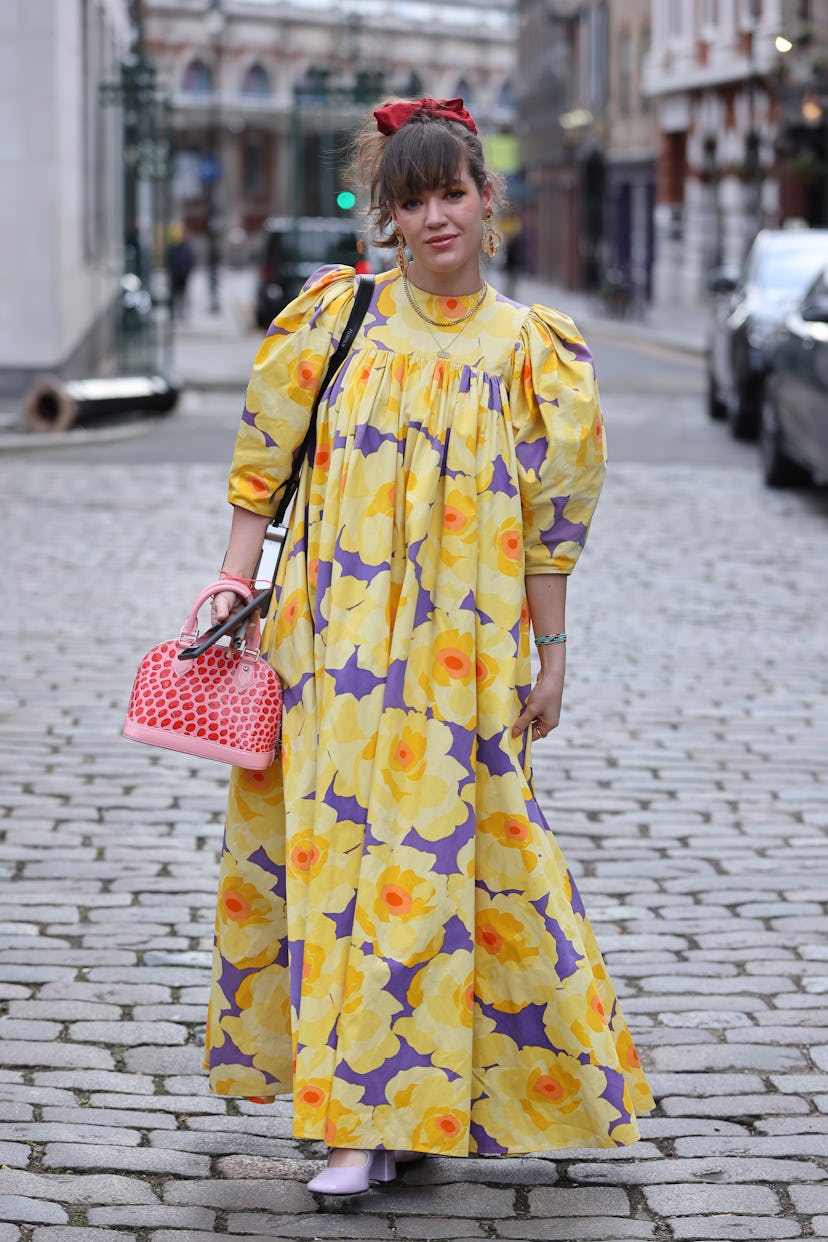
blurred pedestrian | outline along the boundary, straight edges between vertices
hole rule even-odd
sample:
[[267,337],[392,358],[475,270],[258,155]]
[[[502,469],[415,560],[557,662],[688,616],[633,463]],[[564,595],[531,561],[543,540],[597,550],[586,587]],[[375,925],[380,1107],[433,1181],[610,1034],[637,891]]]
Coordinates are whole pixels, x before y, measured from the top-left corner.
[[357,275],[369,275],[371,272],[371,267],[366,255],[366,250],[365,245],[362,239],[358,239],[356,244],[357,256],[355,263],[354,269]]
[[173,320],[183,320],[186,316],[188,308],[187,297],[188,284],[195,262],[194,252],[181,223],[172,223],[169,228],[168,237],[167,263],[170,286],[171,312]]
[[[208,1042],[211,1085],[217,1093],[267,1100],[292,1092],[295,1136],[328,1143],[329,1165],[309,1183],[314,1191],[353,1194],[394,1176],[396,1164],[425,1155],[502,1154],[631,1143],[639,1137],[636,1116],[654,1103],[575,884],[535,797],[529,748],[558,726],[564,679],[566,582],[584,544],[604,474],[602,423],[590,354],[569,317],[548,308],[518,306],[484,283],[479,260],[498,246],[490,216],[501,195],[500,179],[487,170],[474,122],[460,100],[386,102],[361,136],[354,169],[370,196],[377,245],[396,250],[397,267],[377,276],[373,301],[349,358],[320,403],[315,454],[303,466],[277,598],[262,644],[286,687],[281,756],[265,774],[234,770],[222,858]],[[354,299],[354,270],[321,268],[275,321],[255,361],[230,474],[231,535],[222,570],[228,589],[214,598],[213,619],[224,620],[236,601],[232,583],[252,578],[265,529],[288,479],[332,344],[339,339]],[[530,623],[541,660],[532,685]]]

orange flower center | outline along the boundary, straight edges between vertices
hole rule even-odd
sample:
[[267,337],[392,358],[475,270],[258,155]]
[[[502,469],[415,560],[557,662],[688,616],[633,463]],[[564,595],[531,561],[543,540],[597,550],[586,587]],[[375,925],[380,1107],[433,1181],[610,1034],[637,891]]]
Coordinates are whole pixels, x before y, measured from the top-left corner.
[[245,918],[250,912],[251,906],[238,893],[231,891],[226,894],[224,900],[224,907],[228,917],[233,921],[239,921]]
[[381,895],[390,911],[395,914],[404,914],[410,911],[413,903],[411,894],[404,889],[397,885],[390,884],[383,887]]
[[470,662],[463,652],[455,648],[450,648],[438,653],[438,662],[443,665],[450,677],[457,679],[461,678],[469,672]]
[[299,1091],[298,1096],[301,1101],[311,1107],[316,1107],[324,1101],[325,1095],[323,1091],[319,1088],[314,1086],[305,1086]]
[[565,1093],[561,1083],[553,1077],[547,1075],[543,1075],[537,1079],[534,1085],[534,1092],[542,1095],[551,1100],[557,1100],[563,1097]]
[[503,941],[502,936],[498,933],[496,929],[488,925],[483,924],[477,929],[476,936],[476,942],[491,953],[496,954],[502,945]]
[[437,1121],[437,1126],[446,1134],[453,1137],[459,1133],[460,1129],[460,1125],[457,1119],[450,1115],[443,1115]]
[[520,541],[517,533],[513,531],[509,531],[502,536],[501,541],[501,546],[504,553],[509,559],[517,560],[520,556]]

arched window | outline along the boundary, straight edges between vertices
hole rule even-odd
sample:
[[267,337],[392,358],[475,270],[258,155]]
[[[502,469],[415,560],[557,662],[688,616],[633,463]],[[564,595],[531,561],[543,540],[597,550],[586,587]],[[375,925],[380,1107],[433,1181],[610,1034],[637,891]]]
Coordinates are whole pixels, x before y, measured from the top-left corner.
[[265,97],[270,95],[271,89],[269,75],[263,66],[258,63],[252,63],[245,72],[242,84],[242,94],[248,96]]
[[467,106],[472,99],[474,92],[468,80],[463,75],[458,81],[455,88],[455,95],[463,99]]
[[499,93],[499,102],[500,106],[507,109],[513,109],[516,105],[516,98],[514,88],[511,81],[507,80],[502,86]]
[[211,69],[200,59],[196,58],[188,64],[182,79],[182,91],[191,94],[210,94],[213,89],[213,77]]
[[329,69],[310,66],[306,71],[302,80],[296,88],[297,96],[316,99],[323,99],[327,96]]

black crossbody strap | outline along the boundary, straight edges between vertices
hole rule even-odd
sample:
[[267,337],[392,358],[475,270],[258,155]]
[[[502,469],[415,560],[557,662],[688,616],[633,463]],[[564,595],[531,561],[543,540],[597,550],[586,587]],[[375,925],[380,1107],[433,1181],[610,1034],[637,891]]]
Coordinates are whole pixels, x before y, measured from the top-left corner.
[[276,578],[287,532],[282,522],[297,490],[303,463],[312,456],[315,448],[317,412],[322,396],[346,359],[364,319],[373,296],[375,282],[373,276],[359,275],[356,279],[356,291],[353,305],[338,345],[329,358],[326,371],[312,406],[308,429],[299,450],[295,455],[293,467],[275,515],[268,527],[265,538],[280,543],[271,585],[255,595],[253,599],[240,610],[234,611],[225,622],[208,630],[199,642],[179,652],[179,658],[188,659],[198,657],[225,634],[238,632],[257,608],[266,613],[275,587]]

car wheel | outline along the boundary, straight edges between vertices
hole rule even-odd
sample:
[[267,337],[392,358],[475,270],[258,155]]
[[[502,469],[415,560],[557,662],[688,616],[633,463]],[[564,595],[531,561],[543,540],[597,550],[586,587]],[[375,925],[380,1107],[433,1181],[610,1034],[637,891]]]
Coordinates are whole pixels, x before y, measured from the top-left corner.
[[803,467],[789,457],[785,450],[779,417],[771,398],[766,393],[762,404],[759,433],[760,453],[763,475],[766,484],[771,487],[780,488],[802,485],[810,481],[808,473]]
[[725,419],[727,415],[727,407],[724,401],[719,397],[712,371],[708,365],[707,374],[707,411],[710,419],[716,421],[721,421]]
[[755,387],[749,392],[741,383],[737,388],[735,398],[728,403],[727,414],[727,420],[733,437],[740,440],[755,440],[759,432],[761,400],[761,390],[758,394]]

